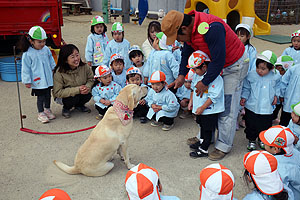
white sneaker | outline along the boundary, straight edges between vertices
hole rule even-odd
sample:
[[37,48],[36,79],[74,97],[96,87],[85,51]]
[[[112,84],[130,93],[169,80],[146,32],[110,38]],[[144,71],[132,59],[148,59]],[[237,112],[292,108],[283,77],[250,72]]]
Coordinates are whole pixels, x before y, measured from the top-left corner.
[[50,121],[51,120],[57,118],[55,116],[50,109],[45,109],[44,112]]
[[42,112],[38,114],[38,120],[42,122],[43,123],[48,123],[49,122],[49,118],[47,116],[44,112]]

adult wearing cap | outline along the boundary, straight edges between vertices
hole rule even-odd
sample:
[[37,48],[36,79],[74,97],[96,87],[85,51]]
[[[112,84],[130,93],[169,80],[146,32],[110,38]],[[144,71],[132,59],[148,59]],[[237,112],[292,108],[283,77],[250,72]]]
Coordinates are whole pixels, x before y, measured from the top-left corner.
[[249,182],[253,182],[255,189],[244,197],[243,200],[280,200],[295,200],[294,195],[292,191],[286,186],[283,183],[277,169],[277,161],[275,157],[271,154],[265,151],[253,151],[244,155],[243,161],[245,170],[244,176],[245,180],[248,180]]
[[182,58],[179,71],[179,77],[169,86],[177,88],[181,86],[184,82],[184,78],[188,71],[187,65],[189,56],[196,50],[200,50],[208,54],[211,59],[211,63],[208,65],[208,69],[202,81],[199,81],[196,86],[198,95],[202,96],[207,89],[209,84],[222,72],[223,72],[222,76],[224,80],[225,96],[225,111],[220,115],[218,124],[219,132],[214,151],[210,153],[209,158],[212,160],[220,160],[231,150],[235,134],[235,129],[239,106],[238,102],[240,98],[242,83],[248,69],[249,63],[245,61],[248,57],[243,44],[234,32],[222,19],[212,15],[200,12],[192,11],[188,14],[184,14],[175,10],[171,10],[164,18],[162,22],[162,31],[167,35],[167,44],[169,45],[175,42],[176,38],[180,42],[184,42],[184,46],[182,52]]
[[125,183],[126,191],[130,200],[178,200],[180,199],[175,196],[161,196],[159,192],[163,191],[162,190],[162,186],[159,180],[159,175],[157,170],[146,165],[142,163],[141,163],[136,166],[130,169],[127,174],[126,176]]

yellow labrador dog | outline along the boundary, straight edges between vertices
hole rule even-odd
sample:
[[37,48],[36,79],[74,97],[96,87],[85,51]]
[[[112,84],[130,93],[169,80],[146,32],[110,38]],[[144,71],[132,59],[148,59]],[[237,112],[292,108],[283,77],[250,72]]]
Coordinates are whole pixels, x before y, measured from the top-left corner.
[[54,161],[54,164],[63,171],[69,174],[83,174],[87,176],[102,176],[106,174],[114,167],[113,163],[109,161],[117,151],[122,154],[125,163],[128,169],[133,167],[129,160],[129,156],[127,150],[128,144],[128,140],[133,124],[132,116],[133,112],[132,111],[138,104],[139,100],[147,94],[147,88],[138,86],[134,84],[129,84],[120,91],[113,106],[108,109],[103,119],[99,122],[83,145],[79,149],[75,158],[74,165],[71,167],[59,161]]

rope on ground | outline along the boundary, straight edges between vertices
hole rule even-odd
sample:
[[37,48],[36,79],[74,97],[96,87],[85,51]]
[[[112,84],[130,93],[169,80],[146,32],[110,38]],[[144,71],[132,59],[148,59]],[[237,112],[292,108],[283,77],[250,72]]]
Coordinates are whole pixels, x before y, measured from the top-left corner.
[[68,134],[79,132],[85,131],[91,129],[95,128],[97,126],[95,125],[93,126],[77,130],[72,131],[60,132],[44,132],[36,131],[31,129],[25,128],[20,128],[20,131],[31,133],[36,134],[44,134],[53,135]]

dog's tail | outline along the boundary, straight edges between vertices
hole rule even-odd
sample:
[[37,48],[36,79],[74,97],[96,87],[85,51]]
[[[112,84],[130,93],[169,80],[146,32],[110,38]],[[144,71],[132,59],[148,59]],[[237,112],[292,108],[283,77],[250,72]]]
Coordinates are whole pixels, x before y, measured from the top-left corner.
[[61,170],[67,173],[72,175],[79,174],[80,172],[78,169],[77,170],[75,166],[73,166],[71,167],[59,161],[54,160],[53,163]]

